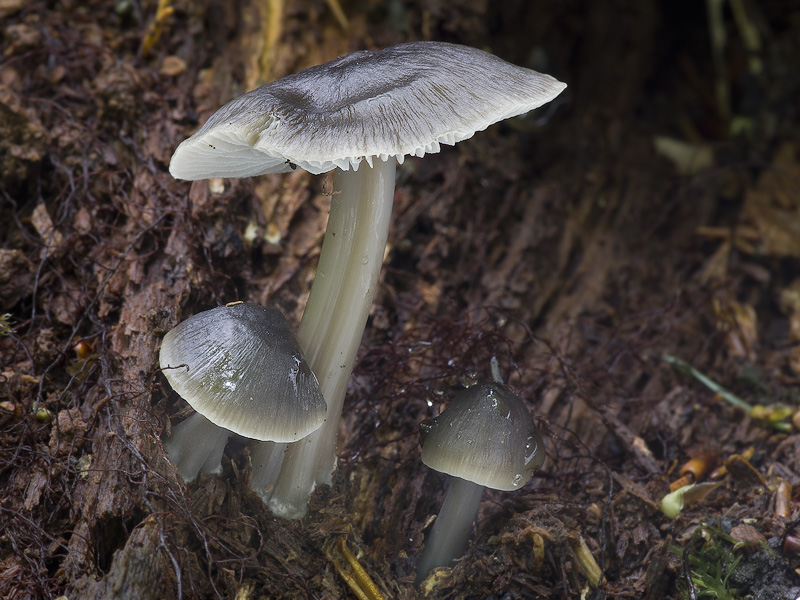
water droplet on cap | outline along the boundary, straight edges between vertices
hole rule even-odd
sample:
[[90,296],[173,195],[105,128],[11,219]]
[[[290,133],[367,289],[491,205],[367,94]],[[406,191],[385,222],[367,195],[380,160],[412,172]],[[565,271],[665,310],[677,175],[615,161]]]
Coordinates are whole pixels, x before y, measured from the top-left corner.
[[526,465],[530,463],[534,458],[537,453],[538,449],[538,443],[536,437],[531,435],[532,436],[528,436],[525,447],[524,461]]

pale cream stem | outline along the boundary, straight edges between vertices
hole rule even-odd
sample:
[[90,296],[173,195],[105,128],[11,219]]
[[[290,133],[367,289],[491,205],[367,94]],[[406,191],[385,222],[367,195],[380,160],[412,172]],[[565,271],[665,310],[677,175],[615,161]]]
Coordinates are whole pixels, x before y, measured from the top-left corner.
[[322,248],[317,272],[297,336],[311,368],[316,375],[328,407],[326,422],[312,434],[288,446],[281,471],[269,504],[274,514],[286,518],[298,518],[305,514],[308,498],[317,483],[329,483],[336,464],[336,443],[341,413],[347,386],[376,290],[386,244],[393,203],[396,163],[394,157],[385,162],[374,158],[372,169],[363,161],[357,171],[336,169],[329,220]]

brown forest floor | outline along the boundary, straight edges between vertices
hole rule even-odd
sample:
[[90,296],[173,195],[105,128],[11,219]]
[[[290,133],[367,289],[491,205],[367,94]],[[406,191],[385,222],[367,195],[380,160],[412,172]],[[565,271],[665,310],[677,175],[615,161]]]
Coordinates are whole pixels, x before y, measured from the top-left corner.
[[[793,529],[800,512],[800,436],[790,417],[800,402],[800,1],[734,0],[722,4],[720,24],[728,39],[714,62],[705,3],[694,0],[359,0],[341,3],[350,25],[346,32],[323,0],[178,1],[147,57],[141,43],[156,14],[156,3],[0,0],[0,314],[0,496],[0,598],[354,598],[337,571],[337,541],[343,536],[388,598],[415,598],[414,567],[426,524],[442,502],[444,480],[420,464],[417,429],[462,383],[488,378],[491,359],[530,406],[547,438],[548,462],[531,484],[516,493],[486,492],[469,551],[429,592],[429,598],[689,598],[717,598],[790,599],[800,595],[800,532]],[[273,519],[249,490],[247,447],[229,444],[222,475],[183,485],[159,441],[189,411],[156,370],[162,333],[194,313],[237,299],[276,305],[297,325],[314,271],[329,203],[326,180],[302,174],[188,184],[171,179],[166,168],[173,149],[227,99],[266,81],[356,50],[420,39],[445,40],[489,49],[507,60],[552,73],[570,86],[555,105],[525,119],[497,125],[458,146],[400,166],[394,223],[381,284],[346,404],[335,483],[314,493],[308,518],[295,523]],[[712,493],[669,521],[656,507],[686,459],[708,452],[731,471]],[[663,361],[664,353],[677,356],[752,404],[789,414],[776,425],[764,423]],[[606,578],[598,590],[589,588],[572,548],[582,536]],[[668,159],[669,139],[685,143]]]

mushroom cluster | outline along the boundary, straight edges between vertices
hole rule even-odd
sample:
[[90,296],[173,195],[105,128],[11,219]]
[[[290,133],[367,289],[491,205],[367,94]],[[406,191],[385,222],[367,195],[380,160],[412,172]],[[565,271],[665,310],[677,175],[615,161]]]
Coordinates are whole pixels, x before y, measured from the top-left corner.
[[[530,111],[555,98],[566,86],[552,77],[511,64],[479,49],[439,42],[411,42],[376,51],[361,51],[283,78],[245,94],[222,107],[192,136],[180,144],[170,162],[170,173],[178,179],[194,180],[215,177],[244,177],[302,169],[317,174],[336,169],[330,214],[316,276],[297,334],[327,404],[327,420],[323,426],[287,449],[269,506],[279,516],[296,519],[305,513],[308,498],[317,483],[329,483],[336,464],[336,439],[346,389],[375,292],[386,243],[394,193],[396,164],[408,155],[417,156],[438,152],[441,144],[454,144],[501,120]],[[273,464],[281,462],[280,457],[268,457]]]

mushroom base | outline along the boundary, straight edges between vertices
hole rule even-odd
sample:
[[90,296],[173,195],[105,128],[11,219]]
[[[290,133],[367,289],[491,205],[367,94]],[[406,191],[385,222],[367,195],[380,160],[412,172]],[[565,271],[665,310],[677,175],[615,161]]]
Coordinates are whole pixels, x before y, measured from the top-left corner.
[[188,483],[194,480],[200,472],[216,474],[222,472],[221,461],[228,438],[232,433],[226,429],[217,426],[199,413],[195,413],[173,428],[172,434],[164,443],[168,455],[182,477]]
[[458,477],[451,477],[450,484],[441,509],[426,540],[424,548],[418,560],[416,583],[421,583],[435,567],[450,566],[452,561],[462,555],[472,530],[472,525],[477,513],[484,487]]

